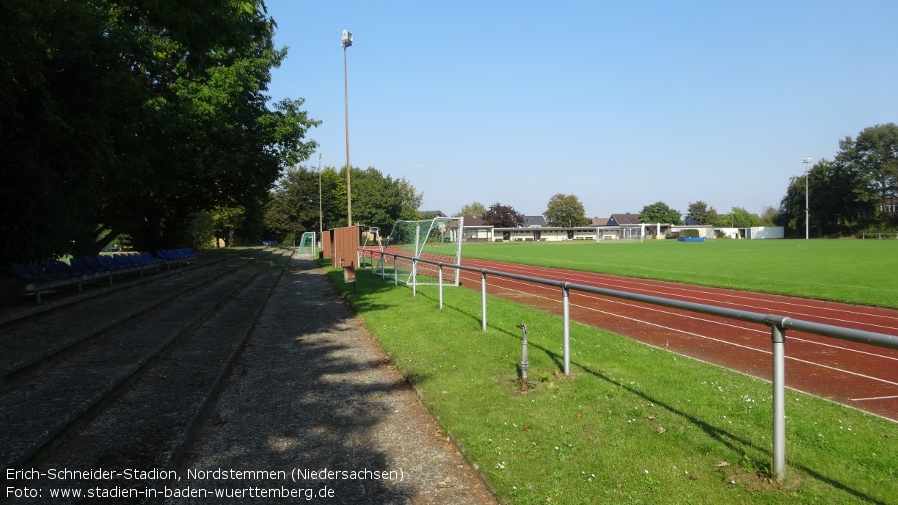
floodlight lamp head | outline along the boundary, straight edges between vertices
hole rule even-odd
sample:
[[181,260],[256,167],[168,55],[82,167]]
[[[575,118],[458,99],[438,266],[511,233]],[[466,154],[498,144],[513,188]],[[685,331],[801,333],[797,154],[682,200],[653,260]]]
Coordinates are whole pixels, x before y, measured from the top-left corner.
[[812,158],[805,158],[801,161],[804,163],[810,163],[812,160]]
[[347,47],[351,46],[353,41],[353,37],[351,33],[347,30],[343,30],[342,35],[342,46],[344,49]]

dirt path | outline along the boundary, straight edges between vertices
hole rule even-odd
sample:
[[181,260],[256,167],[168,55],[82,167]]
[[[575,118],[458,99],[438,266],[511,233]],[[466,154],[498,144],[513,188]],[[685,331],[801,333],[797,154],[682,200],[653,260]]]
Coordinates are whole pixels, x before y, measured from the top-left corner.
[[[293,490],[299,497],[329,495],[328,503],[495,504],[496,500],[479,476],[440,431],[433,417],[427,412],[414,391],[390,365],[381,349],[343,302],[335,296],[323,270],[310,261],[296,260],[283,276],[259,320],[238,363],[192,444],[187,447],[177,472],[186,479],[190,469],[283,472],[288,478],[232,479],[196,478],[181,482],[181,489],[217,489],[248,498],[249,488]],[[219,503],[223,500],[211,496],[191,499],[189,503]],[[184,499],[173,499],[169,503],[184,504]]]

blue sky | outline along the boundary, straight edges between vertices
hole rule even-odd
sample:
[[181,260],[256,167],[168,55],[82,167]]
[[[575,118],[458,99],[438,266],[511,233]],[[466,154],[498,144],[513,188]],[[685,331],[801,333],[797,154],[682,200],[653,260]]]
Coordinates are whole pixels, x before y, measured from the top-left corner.
[[893,0],[828,1],[559,1],[324,1],[266,0],[268,13],[277,22],[276,46],[290,48],[286,62],[272,73],[271,99],[303,98],[310,117],[324,122],[308,135],[319,143],[323,165],[342,167],[346,164],[344,106],[342,30],[353,32],[354,44],[347,51],[351,165],[375,168],[395,178],[406,177],[425,199],[421,210],[441,210],[450,215],[473,201],[509,205],[529,216],[543,213],[552,194],[577,194],[589,217],[640,211],[644,206],[661,200],[684,214],[690,202],[703,200],[723,214],[737,205],[757,214],[766,206],[778,206],[791,177],[803,174],[802,158],[834,158],[840,140],[872,125],[898,121],[897,2]]

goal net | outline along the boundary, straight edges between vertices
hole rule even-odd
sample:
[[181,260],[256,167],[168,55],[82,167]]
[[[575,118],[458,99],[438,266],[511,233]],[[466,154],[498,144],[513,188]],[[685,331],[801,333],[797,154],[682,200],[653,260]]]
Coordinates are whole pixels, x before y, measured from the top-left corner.
[[300,243],[298,251],[298,256],[308,255],[313,256],[317,256],[316,233],[314,232],[304,232],[301,237]]
[[[397,221],[391,230],[390,235],[383,240],[383,251],[449,264],[460,264],[463,232],[463,217],[439,217],[430,220],[408,221]],[[408,283],[425,284],[437,284],[441,276],[443,282],[459,285],[460,270],[446,267],[442,268],[442,273],[437,265],[420,262],[415,266],[412,260],[401,258],[395,259],[395,265],[392,257],[385,257],[386,264],[380,264],[380,258],[375,254],[375,269],[383,272],[385,276],[395,276],[397,281]]]

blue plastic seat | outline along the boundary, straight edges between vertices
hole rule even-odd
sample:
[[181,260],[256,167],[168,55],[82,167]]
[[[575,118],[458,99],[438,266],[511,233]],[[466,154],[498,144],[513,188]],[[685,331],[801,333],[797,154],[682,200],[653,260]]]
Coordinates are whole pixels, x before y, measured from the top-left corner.
[[69,265],[60,261],[54,260],[45,260],[43,263],[44,270],[51,275],[61,279],[71,277],[76,277],[80,275]]
[[72,269],[82,275],[87,275],[96,273],[96,269],[92,268],[85,263],[83,259],[71,258],[69,261]]

